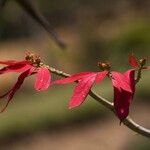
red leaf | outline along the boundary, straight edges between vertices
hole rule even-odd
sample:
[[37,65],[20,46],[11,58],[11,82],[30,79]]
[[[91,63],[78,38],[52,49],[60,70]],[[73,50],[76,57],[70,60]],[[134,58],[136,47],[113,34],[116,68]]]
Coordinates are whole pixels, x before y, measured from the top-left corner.
[[127,81],[130,86],[133,93],[135,92],[135,70],[131,69],[127,71],[124,73],[124,75],[127,79]]
[[108,71],[101,71],[103,72],[98,72],[95,80],[96,83],[100,83],[106,76],[108,73]]
[[62,79],[54,81],[52,84],[64,84],[69,83],[80,80],[81,78],[92,75],[92,74],[96,74],[93,72],[84,72],[76,74],[75,74],[69,77]]
[[0,61],[0,64],[8,65],[21,64],[31,64],[31,62],[26,60],[20,61],[12,60],[9,60],[5,61]]
[[26,77],[32,74],[32,73],[31,69],[29,69],[24,72],[19,76],[17,81],[13,87],[6,93],[2,96],[0,98],[4,97],[4,96],[8,95],[7,98],[7,102],[5,106],[1,111],[2,112],[6,109],[9,103],[13,97],[14,95],[17,91],[18,90],[19,90],[24,81]]
[[69,108],[73,108],[78,106],[82,104],[86,98],[91,88],[94,83],[96,77],[96,73],[95,75],[89,76],[88,77],[81,80],[79,82],[75,88],[74,93],[72,97],[70,102],[69,103]]
[[114,106],[116,113],[116,114],[120,120],[120,121],[124,120],[128,115],[129,113],[129,107],[131,102],[133,98],[134,93],[129,92],[122,89],[121,90],[116,87],[114,87]]
[[13,60],[10,60],[6,61],[0,61],[0,64],[9,65],[11,65],[17,62],[18,61]]
[[17,73],[23,72],[31,68],[33,66],[28,63],[22,62],[17,62],[19,63],[15,63],[11,65],[5,67],[1,69],[0,70],[0,74],[2,74],[12,72],[19,72]]
[[123,74],[126,79],[126,81],[130,87],[132,91],[133,92],[126,91],[128,90],[125,90],[121,87],[114,86],[114,104],[115,110],[117,115],[120,120],[121,121],[127,117],[129,113],[129,107],[133,99],[134,94],[135,90],[135,81],[134,77],[135,73],[135,70],[131,69],[133,70],[129,70],[127,71]]
[[129,92],[132,92],[132,89],[129,83],[128,78],[127,79],[125,75],[118,72],[113,71],[112,74],[112,80],[113,86],[117,87],[118,89],[122,89],[121,88]]
[[36,90],[41,91],[41,90],[45,90],[49,87],[51,79],[51,75],[48,69],[44,67],[40,67],[42,68],[38,68],[40,69],[38,70],[36,79],[35,84],[34,86]]
[[129,64],[133,67],[135,68],[139,67],[139,64],[137,59],[133,54],[129,56]]

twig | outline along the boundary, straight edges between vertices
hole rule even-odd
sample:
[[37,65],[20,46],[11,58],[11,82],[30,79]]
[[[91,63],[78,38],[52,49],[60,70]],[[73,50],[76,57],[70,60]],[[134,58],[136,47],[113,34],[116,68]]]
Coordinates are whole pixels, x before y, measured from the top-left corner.
[[[124,125],[125,125],[132,130],[137,133],[146,137],[150,138],[150,130],[141,126],[135,122],[128,116],[127,118],[123,120]],[[107,108],[114,113],[115,113],[114,107],[113,103],[110,102],[106,99],[98,95],[93,91],[91,90],[89,94],[92,98]],[[68,77],[71,75],[69,74],[68,74],[62,71],[58,70],[57,70],[54,68],[51,67],[49,68],[51,72],[59,76],[64,77]]]
[[[29,15],[43,27],[51,36],[56,43],[60,48],[64,49],[66,48],[66,44],[64,42],[60,37],[56,31],[54,29],[49,22],[44,16],[41,12],[36,4],[36,1],[34,0],[15,0]],[[8,0],[0,0],[0,12],[3,7],[4,7]]]
[[34,0],[16,0],[25,11],[34,19],[50,34],[53,39],[60,47],[64,49],[65,47],[66,49],[66,46],[64,42],[60,37],[58,34],[51,25],[45,17],[43,16],[38,7],[36,4],[36,1]]

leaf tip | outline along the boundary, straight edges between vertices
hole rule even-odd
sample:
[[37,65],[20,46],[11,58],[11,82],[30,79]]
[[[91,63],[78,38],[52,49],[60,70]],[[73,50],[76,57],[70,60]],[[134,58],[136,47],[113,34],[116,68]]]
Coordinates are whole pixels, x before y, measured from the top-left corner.
[[137,59],[134,54],[135,53],[133,53],[129,55],[128,60],[129,64],[133,67],[135,68],[139,67],[139,63]]

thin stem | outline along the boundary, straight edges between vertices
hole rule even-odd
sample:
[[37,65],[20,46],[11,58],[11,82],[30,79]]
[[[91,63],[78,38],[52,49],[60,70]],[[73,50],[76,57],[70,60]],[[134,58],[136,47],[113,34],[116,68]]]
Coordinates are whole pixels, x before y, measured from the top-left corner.
[[137,79],[136,77],[135,82],[136,84],[140,81],[141,77],[142,71],[145,67],[144,66],[146,63],[146,59],[142,58],[144,59],[140,59],[139,62],[140,66],[137,71]]
[[135,80],[136,85],[139,81],[140,81],[142,72],[143,67],[142,66],[138,69],[137,74],[137,76]]
[[[127,118],[123,120],[124,125],[125,125],[132,130],[137,133],[146,137],[150,138],[150,130],[141,126],[135,122],[128,116]],[[114,106],[113,103],[110,102],[106,99],[96,94],[94,91],[90,90],[89,95],[95,100],[104,106],[115,114]],[[64,77],[68,77],[71,75],[64,72],[51,67],[48,69],[53,73],[59,76]]]

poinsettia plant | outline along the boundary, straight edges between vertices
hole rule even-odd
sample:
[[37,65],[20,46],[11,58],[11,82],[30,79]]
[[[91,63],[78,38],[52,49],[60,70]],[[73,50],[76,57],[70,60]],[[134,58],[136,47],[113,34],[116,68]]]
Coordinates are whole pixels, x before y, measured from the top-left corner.
[[39,55],[36,55],[32,53],[28,52],[27,54],[26,52],[25,60],[18,61],[12,60],[4,61],[0,61],[0,64],[6,65],[6,66],[0,69],[0,74],[3,74],[12,72],[16,73],[20,73],[20,74],[17,81],[11,89],[7,92],[1,96],[0,97],[1,98],[7,96],[7,102],[5,106],[1,111],[2,112],[4,111],[13,97],[17,90],[19,90],[19,89],[23,83],[26,77],[33,75],[36,75],[36,78],[34,88],[39,91],[45,90],[48,89],[49,86],[51,81],[51,74],[48,68],[48,66],[42,63]]
[[86,98],[88,94],[94,83],[98,84],[106,77],[110,78],[111,79],[114,90],[114,105],[116,112],[116,113],[120,120],[122,120],[127,117],[127,116],[129,112],[129,104],[131,101],[134,94],[135,84],[134,76],[135,70],[129,70],[123,74],[115,71],[111,71],[111,69],[110,64],[106,63],[98,63],[99,66],[102,71],[98,72],[84,72],[76,74],[64,79],[58,80],[53,82],[53,84],[63,84],[70,83],[75,81],[79,81],[78,82],[75,88],[74,93],[71,99],[69,104],[69,108],[73,108],[78,106],[82,104]]
[[[106,63],[98,62],[99,72],[83,72],[71,75],[65,73],[61,71],[55,69],[49,66],[44,64],[41,60],[40,56],[29,52],[26,55],[24,60],[18,61],[14,60],[0,61],[0,64],[6,65],[0,69],[0,74],[4,74],[12,72],[20,74],[17,81],[10,90],[1,96],[0,98],[7,96],[7,102],[5,106],[1,111],[2,112],[5,110],[9,103],[12,99],[14,95],[20,88],[24,81],[28,76],[35,75],[36,77],[34,86],[35,90],[40,91],[47,90],[50,85],[61,84],[66,84],[70,83],[75,82],[77,83],[70,101],[69,106],[70,109],[75,108],[81,105],[85,100],[88,95],[92,96],[93,98],[97,100],[108,108],[113,111],[120,120],[122,122],[130,128],[135,131],[150,138],[150,131],[138,125],[128,118],[130,105],[133,99],[136,89],[135,87],[137,82],[141,79],[141,75],[142,71],[150,68],[145,66],[146,62],[146,59],[137,59],[133,54],[129,56],[129,64],[132,68],[122,73],[112,70],[110,63],[106,62]],[[111,80],[112,86],[114,90],[114,99],[113,104],[103,98],[100,97],[91,91],[92,86],[95,84],[100,84],[105,78],[109,78]],[[58,79],[60,80],[51,81],[51,74],[53,73],[66,78]]]

